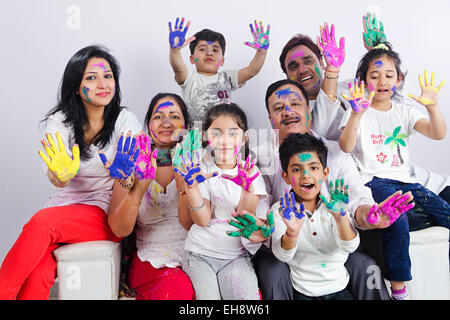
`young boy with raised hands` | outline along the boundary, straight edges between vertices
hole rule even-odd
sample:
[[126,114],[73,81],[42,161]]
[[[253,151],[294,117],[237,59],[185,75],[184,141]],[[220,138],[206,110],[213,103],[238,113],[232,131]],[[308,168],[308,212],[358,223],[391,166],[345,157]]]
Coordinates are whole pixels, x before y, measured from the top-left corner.
[[[186,39],[186,34],[190,25],[190,20],[183,29],[185,20],[177,18],[174,29],[169,21],[169,39],[170,47],[169,60],[175,75],[175,81],[181,86],[183,98],[187,105],[193,121],[201,121],[208,110],[213,106],[221,103],[230,102],[232,91],[242,87],[246,82],[258,74],[264,63],[270,43],[269,38],[270,24],[265,31],[262,22],[255,22],[255,28],[250,23],[250,29],[254,38],[254,42],[245,42],[244,44],[257,50],[249,65],[238,70],[231,70],[219,71],[220,67],[224,65],[225,59],[226,40],[222,34],[208,29],[203,29],[190,38]],[[183,60],[181,50],[188,45],[190,49],[190,63],[195,65],[195,71],[187,67]]]
[[348,197],[348,189],[342,180],[336,180],[335,188],[330,184],[330,199],[328,200],[320,194],[322,183],[327,179],[329,172],[327,165],[327,147],[322,141],[308,134],[293,133],[286,138],[280,147],[280,158],[283,171],[282,175],[287,184],[292,185],[292,192],[288,191],[271,209],[274,213],[275,228],[272,237],[272,249],[275,256],[281,261],[285,262],[289,265],[295,300],[305,300],[354,299],[348,288],[349,275],[344,265],[347,259],[348,254],[356,250],[359,244],[359,234],[352,225],[347,211]]

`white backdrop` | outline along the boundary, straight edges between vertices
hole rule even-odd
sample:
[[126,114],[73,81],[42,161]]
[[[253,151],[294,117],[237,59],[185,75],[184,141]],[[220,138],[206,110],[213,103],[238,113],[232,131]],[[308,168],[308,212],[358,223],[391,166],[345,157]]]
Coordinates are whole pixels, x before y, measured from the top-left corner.
[[[400,54],[408,73],[405,86],[405,93],[421,94],[417,76],[425,70],[436,71],[436,81],[449,80],[440,93],[440,106],[450,127],[450,47],[448,37],[448,14],[450,10],[450,0],[372,1],[365,0],[339,1],[333,0],[311,1],[292,0],[276,1],[263,0],[191,1],[167,0],[162,1],[126,0],[41,0],[37,1],[13,0],[0,0],[0,96],[2,151],[0,161],[0,261],[2,261],[24,225],[35,212],[40,209],[53,189],[42,170],[42,161],[38,154],[43,133],[38,127],[39,122],[56,103],[57,90],[66,64],[71,56],[82,47],[99,42],[109,48],[119,61],[122,67],[121,82],[123,101],[142,121],[151,98],[158,92],[167,91],[181,94],[180,88],[176,85],[168,59],[168,22],[182,16],[192,21],[188,36],[206,27],[223,33],[227,42],[224,68],[239,68],[247,66],[255,51],[242,43],[253,40],[248,26],[255,18],[271,25],[270,46],[265,65],[259,74],[233,95],[233,100],[246,110],[252,128],[270,128],[263,101],[268,84],[285,77],[279,65],[278,58],[285,43],[296,33],[306,33],[314,39],[318,34],[320,23],[335,23],[337,37],[346,36],[346,59],[341,71],[341,80],[354,77],[357,64],[365,51],[362,41],[362,16],[369,8],[377,13],[384,23],[388,40]],[[434,141],[416,134],[412,139],[412,160],[421,166],[442,173],[449,174],[449,135],[443,141]],[[183,53],[188,64],[189,49],[185,48]]]

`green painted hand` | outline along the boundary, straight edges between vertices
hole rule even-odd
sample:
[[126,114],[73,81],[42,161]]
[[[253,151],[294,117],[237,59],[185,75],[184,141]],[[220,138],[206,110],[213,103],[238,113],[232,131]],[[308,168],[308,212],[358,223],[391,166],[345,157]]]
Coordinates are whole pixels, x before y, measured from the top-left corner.
[[273,212],[271,211],[268,212],[266,221],[258,218],[244,210],[240,214],[238,213],[233,214],[234,219],[230,219],[228,223],[233,226],[240,230],[238,231],[228,231],[227,235],[234,237],[239,237],[243,236],[248,239],[254,242],[260,242],[265,240],[272,234],[275,227],[274,223]]
[[363,33],[364,45],[368,51],[372,50],[375,45],[386,41],[386,35],[385,35],[383,23],[376,18],[375,14],[367,13],[366,16],[363,16],[363,27],[364,31]]
[[333,187],[333,183],[331,180],[329,186],[330,198],[329,202],[323,195],[320,196],[322,200],[326,206],[329,212],[334,215],[338,215],[345,216],[346,212],[346,208],[349,202],[348,185],[344,185],[344,179],[336,179],[334,190]]

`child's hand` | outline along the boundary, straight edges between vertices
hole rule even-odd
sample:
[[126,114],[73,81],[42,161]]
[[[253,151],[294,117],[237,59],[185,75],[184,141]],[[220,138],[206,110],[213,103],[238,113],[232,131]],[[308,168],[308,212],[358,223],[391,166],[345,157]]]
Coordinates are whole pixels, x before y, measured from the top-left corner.
[[181,49],[188,45],[191,42],[195,40],[195,37],[190,37],[187,41],[185,38],[190,25],[190,21],[187,22],[186,27],[182,30],[184,22],[184,16],[181,20],[180,24],[178,26],[179,20],[179,18],[176,19],[175,26],[173,30],[172,29],[171,22],[167,23],[169,24],[169,39],[170,47],[173,49],[179,48]]
[[172,166],[176,167],[180,166],[181,162],[181,156],[188,157],[188,153],[192,159],[196,151],[198,151],[201,147],[201,133],[195,129],[188,132],[181,145],[177,144],[174,156],[172,158]]
[[150,180],[154,179],[156,174],[156,167],[157,169],[156,161],[158,150],[155,148],[152,153],[151,148],[151,144],[149,136],[142,131],[137,137],[137,143],[140,150],[139,155],[137,159],[136,164],[134,171],[136,176],[138,180],[144,180],[142,179]]
[[320,49],[326,60],[327,66],[331,65],[336,68],[340,68],[344,61],[345,57],[345,37],[340,37],[339,48],[336,46],[335,31],[334,25],[331,26],[331,32],[329,31],[327,22],[324,27],[320,26],[320,37],[317,37],[317,45]]
[[121,133],[117,146],[117,151],[114,159],[112,163],[108,161],[104,153],[100,149],[99,154],[100,158],[106,170],[109,172],[110,176],[116,179],[125,180],[133,173],[137,159],[138,159],[140,151],[139,148],[136,148],[136,137],[131,138],[131,131],[128,131],[124,146],[123,143],[123,133]]
[[48,158],[40,149],[39,154],[48,166],[49,169],[60,182],[66,182],[73,178],[77,174],[79,170],[80,164],[80,154],[79,147],[76,143],[72,149],[73,159],[69,157],[67,153],[63,142],[60,133],[56,131],[56,137],[58,142],[58,146],[57,146],[49,133],[46,134],[47,139],[51,147],[51,149],[45,140],[41,140],[41,142],[48,156]]
[[256,32],[251,23],[249,26],[254,39],[253,43],[249,42],[245,42],[244,44],[258,50],[260,49],[267,50],[269,47],[270,43],[269,39],[270,25],[267,26],[267,30],[268,31],[264,32],[264,28],[262,22],[260,21],[258,27],[258,23],[256,20],[255,23]]
[[179,170],[180,169],[174,167],[173,171],[183,176],[188,188],[192,188],[210,178],[218,175],[218,173],[216,172],[205,174],[201,173],[200,162],[200,156],[197,150],[193,159],[188,152],[188,158],[190,159],[185,159],[184,156],[181,156],[183,171]]
[[363,36],[364,46],[368,51],[372,50],[376,43],[386,42],[386,36],[384,32],[384,27],[382,22],[377,20],[377,19],[374,13],[373,18],[371,13],[367,13],[366,16],[363,16],[363,30],[364,28]]
[[361,81],[359,88],[356,78],[355,80],[353,89],[352,84],[353,83],[349,82],[349,88],[351,96],[350,98],[342,92],[342,97],[347,100],[350,104],[352,108],[354,113],[361,113],[367,110],[367,108],[371,105],[375,92],[376,91],[370,91],[369,96],[366,100],[365,95],[365,86],[364,81]]
[[[289,191],[286,191],[285,196],[280,198],[280,210],[279,212],[283,220],[287,227],[287,232],[292,236],[298,236],[302,225],[304,221],[304,216],[305,216],[304,212],[305,208],[303,203],[300,203],[300,211],[297,210],[295,196],[294,192],[291,192],[291,197],[289,197]],[[292,217],[292,213],[294,214],[295,218]]]
[[432,72],[431,79],[431,83],[429,82],[428,75],[427,71],[424,71],[425,79],[425,86],[423,80],[422,75],[419,75],[419,79],[422,91],[421,95],[420,97],[410,94],[408,96],[426,107],[436,105],[438,98],[438,94],[443,85],[444,85],[445,81],[442,81],[438,87],[435,87],[434,76],[434,72]]
[[382,202],[382,203],[373,205],[370,210],[366,220],[370,224],[375,225],[379,225],[379,228],[385,228],[391,225],[404,213],[413,208],[415,204],[411,202],[413,199],[412,193],[408,192],[402,196],[402,191],[397,191]]
[[339,218],[339,216],[345,216],[347,212],[347,206],[349,202],[348,185],[344,185],[344,179],[336,179],[335,183],[335,187],[333,190],[333,183],[331,180],[329,186],[330,198],[329,202],[322,194],[320,196],[325,205],[327,209],[335,218]]
[[267,220],[265,221],[248,212],[244,210],[240,213],[231,213],[235,220],[229,219],[228,222],[231,225],[239,229],[239,231],[228,231],[227,235],[234,237],[238,237],[243,236],[253,242],[261,242],[267,239],[273,232],[275,227],[274,225],[273,212],[269,211],[267,214]]
[[257,172],[255,175],[251,176],[252,171],[254,166],[256,162],[256,159],[250,163],[251,155],[248,156],[243,167],[241,161],[241,155],[239,152],[237,159],[238,172],[236,176],[234,176],[223,174],[221,177],[232,181],[243,188],[243,189],[247,191],[251,191],[250,187],[252,183],[257,177],[261,173]]

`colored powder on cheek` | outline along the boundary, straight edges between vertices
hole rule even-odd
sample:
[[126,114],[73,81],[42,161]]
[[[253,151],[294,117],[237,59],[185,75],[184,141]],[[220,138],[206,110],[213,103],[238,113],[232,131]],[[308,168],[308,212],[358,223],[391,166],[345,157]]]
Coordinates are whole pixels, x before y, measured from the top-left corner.
[[322,75],[320,70],[317,64],[315,64],[315,71],[319,77],[320,78],[322,78]]
[[376,61],[374,62],[376,63],[374,63],[377,68],[381,68],[383,65],[382,61],[380,60]]
[[199,60],[197,57],[195,60],[194,58],[194,62],[198,62]]
[[290,76],[289,79],[295,81],[296,80],[295,76]]
[[301,162],[304,162],[312,159],[312,155],[309,153],[300,153],[302,154],[298,154],[298,157]]
[[82,91],[84,95],[88,101],[89,102],[93,102],[89,99],[88,95],[88,91],[91,90],[87,87],[83,86]]
[[396,91],[396,86],[394,85],[391,89],[391,90],[395,95]]

